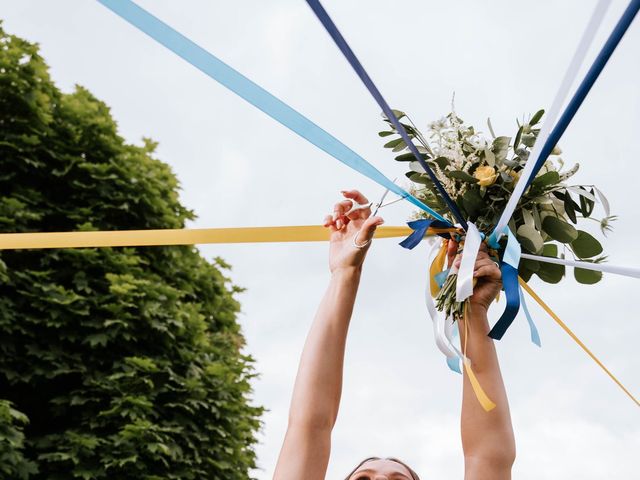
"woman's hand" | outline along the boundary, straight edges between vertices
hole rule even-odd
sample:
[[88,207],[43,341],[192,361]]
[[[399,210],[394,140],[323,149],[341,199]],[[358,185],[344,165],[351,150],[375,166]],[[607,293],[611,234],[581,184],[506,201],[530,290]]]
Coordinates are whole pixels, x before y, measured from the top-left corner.
[[[495,300],[502,286],[501,277],[501,272],[496,262],[489,256],[486,244],[482,243],[476,259],[474,270],[474,277],[476,281],[472,295],[469,299],[472,309],[475,307],[480,307],[486,312],[489,308],[491,302]],[[461,257],[457,255],[458,243],[450,240],[448,246],[447,252],[449,261],[449,267],[453,264],[455,268],[460,268]]]
[[346,199],[334,205],[334,213],[325,217],[324,226],[331,230],[329,267],[332,273],[342,270],[360,270],[367,252],[369,245],[363,248],[356,248],[353,243],[356,235],[356,243],[361,246],[372,239],[377,226],[382,225],[385,221],[380,217],[372,217],[370,208],[356,210],[346,215],[353,205],[352,200],[359,204],[366,204],[370,201],[356,190],[341,192]]

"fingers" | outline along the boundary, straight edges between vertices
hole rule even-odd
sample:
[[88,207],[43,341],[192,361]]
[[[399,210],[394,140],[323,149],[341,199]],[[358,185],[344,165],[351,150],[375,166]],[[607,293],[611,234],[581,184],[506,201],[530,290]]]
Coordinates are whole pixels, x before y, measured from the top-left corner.
[[338,230],[335,224],[335,221],[332,215],[326,215],[324,219],[323,226],[330,229],[331,232],[334,232]]
[[357,234],[356,241],[360,244],[372,239],[375,233],[376,228],[384,223],[384,220],[380,217],[376,216],[374,217],[369,217],[363,224],[360,230]]
[[474,277],[479,278],[483,277],[492,280],[500,280],[501,276],[501,272],[496,262],[487,257],[477,259],[474,268]]
[[350,200],[345,200],[335,204],[333,211],[333,219],[338,230],[349,223],[350,217],[344,214],[351,209],[353,205]]
[[[356,190],[349,191],[341,191],[342,195],[349,200],[339,203],[348,205],[346,212],[359,205],[365,205],[369,203],[366,197]],[[371,215],[371,210],[368,206],[367,208],[356,208],[345,216],[351,220],[366,219]]]
[[342,195],[346,198],[352,199],[353,200],[360,204],[364,204],[369,203],[369,201],[362,193],[357,190],[345,190],[341,191]]
[[[447,264],[449,268],[451,267],[457,254],[458,246],[458,242],[457,242],[453,240],[448,240],[447,249]],[[459,267],[459,261],[457,267],[455,268]]]

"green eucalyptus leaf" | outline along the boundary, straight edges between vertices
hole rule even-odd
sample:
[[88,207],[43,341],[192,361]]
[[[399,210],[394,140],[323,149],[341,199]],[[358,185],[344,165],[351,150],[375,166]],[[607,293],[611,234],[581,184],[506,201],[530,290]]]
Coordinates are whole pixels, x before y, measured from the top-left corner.
[[[407,152],[409,153],[404,153],[395,157],[395,160],[403,162],[407,161],[411,162],[416,161],[416,157],[415,156],[412,152]],[[430,159],[429,155],[425,154],[420,154],[420,155],[425,161]]]
[[[541,188],[556,184],[560,182],[560,177],[557,171],[550,171],[536,177],[532,182],[532,187]],[[555,194],[560,192],[554,192]]]
[[564,243],[570,243],[578,238],[578,231],[570,224],[554,216],[546,216],[542,223],[543,230],[554,240]]
[[501,136],[494,139],[492,147],[492,152],[495,154],[496,160],[499,163],[503,162],[506,158],[508,153],[510,141],[511,141],[511,137]]
[[444,170],[450,163],[449,159],[445,157],[440,156],[433,160],[438,166],[440,169]]
[[463,204],[466,211],[470,217],[475,217],[481,212],[485,202],[480,193],[476,188],[470,188],[462,197]]
[[404,144],[404,140],[401,138],[397,138],[386,143],[383,147],[386,148],[394,148],[399,145],[402,144]]
[[[585,218],[588,218],[594,210],[595,202],[591,199],[581,194],[579,197],[582,214]],[[589,194],[594,195],[594,191],[592,188]],[[581,187],[578,189],[583,190],[586,192],[586,190]]]
[[559,283],[565,274],[565,266],[548,263],[540,262],[539,270],[535,272],[538,277],[545,282],[554,284]]
[[575,254],[582,259],[589,258],[599,255],[603,252],[603,248],[599,241],[590,234],[579,229],[577,238],[571,242],[571,246]]
[[402,142],[398,143],[392,150],[392,152],[399,152],[407,148],[407,146],[403,140]]
[[522,263],[518,270],[518,274],[520,278],[522,278],[525,282],[529,282],[530,279],[534,273],[533,271],[528,269],[528,268],[522,266]]
[[533,115],[533,116],[529,122],[529,126],[530,124],[532,126],[537,124],[540,120],[545,112],[544,109],[541,109]]
[[558,248],[557,244],[551,243],[546,243],[543,248],[542,256],[558,258]]
[[450,178],[458,179],[459,180],[470,183],[477,183],[478,181],[479,180],[466,172],[458,170],[454,171],[446,171],[445,174]]
[[381,137],[385,137],[391,135],[392,135],[396,132],[390,131],[382,131],[377,133]]
[[426,174],[422,174],[417,172],[407,172],[405,175],[413,182],[415,183],[427,185],[432,183],[430,179]]
[[590,270],[579,268],[574,268],[574,276],[577,281],[582,284],[594,284],[599,282],[602,278],[602,272]]
[[536,229],[529,225],[525,224],[519,227],[516,232],[516,236],[519,241],[524,249],[532,253],[537,254],[541,253],[544,245],[543,239],[540,233]]
[[528,134],[523,134],[521,140],[523,144],[527,147],[531,148],[534,144],[536,139],[535,135],[530,133],[526,133]]
[[520,143],[523,132],[523,126],[520,126],[517,133],[514,141],[514,145],[513,147],[514,151],[517,149]]
[[537,272],[540,268],[540,262],[535,260],[527,259],[521,259],[520,262],[519,266],[519,270],[522,268],[529,270],[532,272]]
[[571,197],[569,192],[567,191],[565,195],[564,204],[564,208],[567,215],[572,222],[572,223],[577,224],[577,219],[575,211],[575,203]]

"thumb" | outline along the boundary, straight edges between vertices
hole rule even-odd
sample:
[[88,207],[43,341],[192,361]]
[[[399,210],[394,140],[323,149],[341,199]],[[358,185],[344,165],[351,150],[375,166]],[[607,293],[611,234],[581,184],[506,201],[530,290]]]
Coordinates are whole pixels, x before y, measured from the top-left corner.
[[359,237],[359,241],[365,241],[370,240],[373,238],[376,228],[384,223],[384,220],[380,217],[374,216],[376,217],[369,217],[363,224],[360,231]]

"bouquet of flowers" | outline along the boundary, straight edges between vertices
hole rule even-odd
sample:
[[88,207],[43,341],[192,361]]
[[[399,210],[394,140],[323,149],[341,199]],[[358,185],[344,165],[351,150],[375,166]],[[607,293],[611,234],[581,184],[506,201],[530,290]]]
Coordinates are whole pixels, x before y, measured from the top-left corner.
[[[467,124],[453,112],[429,125],[426,138],[404,112],[394,110],[411,140],[466,219],[474,223],[483,234],[489,235],[498,221],[515,186],[540,130],[537,126],[545,112],[541,109],[527,121],[518,122],[518,128],[514,138],[495,135],[490,120],[487,121],[491,139]],[[523,253],[560,258],[570,255],[579,260],[598,263],[605,260],[601,243],[589,233],[576,227],[579,221],[589,220],[598,222],[603,235],[611,229],[611,223],[616,217],[610,215],[608,201],[595,185],[570,185],[566,182],[577,172],[579,164],[566,168],[561,156],[561,150],[556,147],[543,167],[522,196],[508,225],[520,243]],[[408,164],[407,176],[412,183],[411,193],[454,224],[454,219],[432,181],[401,138],[392,138],[383,146],[399,154],[394,159]],[[558,283],[565,274],[565,266],[527,259],[522,259],[519,265],[519,274],[526,282],[534,274],[547,283]],[[436,307],[455,319],[461,318],[463,304],[456,301],[455,275],[449,275],[436,298]],[[575,268],[574,273],[577,281],[584,284],[592,284],[601,280],[601,272]],[[390,129],[379,132],[379,137],[393,137],[398,134],[390,121],[385,118]],[[603,205],[605,216],[597,219],[592,217],[596,201]],[[460,238],[460,252],[463,247],[464,238]],[[427,215],[422,212],[415,216]]]

